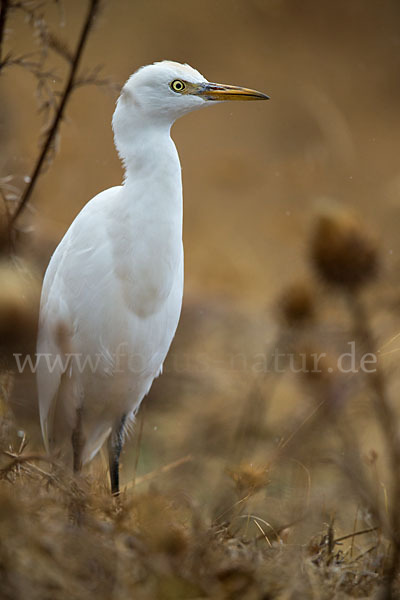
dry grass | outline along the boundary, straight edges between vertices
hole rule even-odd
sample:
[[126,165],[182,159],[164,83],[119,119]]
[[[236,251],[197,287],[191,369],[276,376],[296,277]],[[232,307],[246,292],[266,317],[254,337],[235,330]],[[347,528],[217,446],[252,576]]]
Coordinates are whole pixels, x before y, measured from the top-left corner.
[[[366,304],[371,304],[375,294],[364,296],[379,271],[349,287],[348,269],[356,270],[361,260],[355,255],[343,263],[343,277],[334,256],[354,247],[363,249],[370,238],[358,219],[355,245],[342,214],[330,217],[339,230],[344,222],[346,236],[339,234],[330,248],[318,246],[319,220],[310,237],[312,269],[320,253],[328,251],[330,261],[317,260],[316,274],[323,281],[312,283],[312,270],[307,283],[292,285],[276,302],[280,326],[262,365],[258,356],[256,369],[240,370],[237,356],[226,368],[179,369],[179,355],[193,358],[200,343],[196,336],[196,308],[186,309],[164,381],[160,379],[153,392],[153,401],[139,419],[134,446],[128,444],[124,461],[125,490],[119,499],[110,498],[106,469],[100,457],[82,477],[76,479],[67,468],[30,449],[30,443],[17,432],[4,404],[0,492],[1,513],[1,598],[141,598],[145,599],[212,598],[396,598],[400,591],[397,580],[400,543],[397,506],[399,501],[397,415],[390,396],[396,381],[380,357],[377,370],[352,372],[340,357],[348,350],[349,340],[354,340],[357,368],[365,353],[378,357],[378,348]],[[227,317],[225,309],[219,329],[206,339],[211,346],[221,344],[221,329],[233,340],[232,322],[241,335],[238,313]],[[274,413],[273,404],[291,396],[292,411]],[[375,445],[365,442],[364,431],[375,427]],[[322,300],[336,289],[327,329],[328,302]],[[215,317],[210,309],[206,320],[199,327],[206,330]],[[175,389],[179,389],[180,401],[172,402]],[[250,323],[244,325],[252,339]],[[324,356],[314,363],[323,348]]]
[[244,496],[243,475],[234,477],[240,499],[232,509],[235,514],[211,522],[199,507],[187,497],[165,492],[156,482],[146,491],[125,494],[117,501],[111,499],[99,473],[76,482],[68,473],[33,456],[28,455],[10,463],[2,472],[1,495],[1,533],[0,560],[2,576],[0,586],[1,598],[141,598],[145,599],[214,598],[325,598],[370,597],[382,587],[388,560],[388,545],[380,532],[373,528],[365,529],[355,523],[356,530],[347,536],[337,536],[333,523],[326,524],[325,530],[299,543],[290,543],[290,532],[295,523],[276,529],[264,519],[248,512],[249,497],[265,487],[265,479],[247,469]]

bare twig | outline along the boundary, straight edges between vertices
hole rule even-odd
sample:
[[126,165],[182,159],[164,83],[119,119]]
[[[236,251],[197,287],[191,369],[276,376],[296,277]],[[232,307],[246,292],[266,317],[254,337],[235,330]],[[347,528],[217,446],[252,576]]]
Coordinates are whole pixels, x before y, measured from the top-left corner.
[[265,532],[261,526],[258,522],[257,520],[253,519],[253,521],[255,524],[259,529],[262,533],[263,538],[265,539],[269,547],[272,548],[272,545],[268,537]]
[[5,29],[7,17],[7,15],[9,7],[9,0],[1,0],[0,17],[0,68],[1,70],[2,60],[2,51],[5,33]]
[[59,37],[55,35],[46,28],[41,30],[39,34],[45,47],[49,48],[64,59],[67,63],[72,64],[73,62],[74,56],[67,43]]
[[74,89],[84,86],[89,85],[96,85],[94,86],[109,88],[113,92],[119,93],[121,89],[122,85],[119,83],[113,81],[107,77],[100,77],[100,73],[103,67],[102,65],[98,65],[92,69],[86,72],[80,74],[75,80],[74,85]]
[[61,96],[61,99],[38,158],[34,167],[28,183],[23,193],[18,206],[12,217],[10,225],[12,227],[24,209],[31,196],[44,163],[56,135],[71,93],[74,88],[74,83],[79,63],[99,6],[100,0],[90,0],[88,11],[81,33],[71,64],[68,78]]
[[336,544],[345,540],[349,539],[353,539],[357,536],[362,535],[376,531],[380,528],[377,527],[374,527],[370,528],[354,532],[351,533],[340,537],[335,539],[334,542]]
[[19,454],[7,451],[2,452],[13,459],[8,463],[8,465],[0,470],[0,479],[7,478],[10,473],[17,467],[22,465],[26,465],[35,470],[36,468],[32,461],[42,461],[53,465],[53,462],[50,458],[40,454],[20,455]]

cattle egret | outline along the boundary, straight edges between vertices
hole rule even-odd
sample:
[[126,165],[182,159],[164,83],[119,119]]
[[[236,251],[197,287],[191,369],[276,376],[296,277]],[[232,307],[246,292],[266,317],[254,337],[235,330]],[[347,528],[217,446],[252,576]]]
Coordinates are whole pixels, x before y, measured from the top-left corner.
[[112,494],[119,494],[119,461],[126,431],[155,377],[159,375],[177,327],[181,309],[183,289],[182,202],[181,168],[176,148],[170,136],[170,128],[176,119],[191,111],[213,103],[228,100],[256,100],[269,98],[265,94],[246,88],[210,83],[194,68],[174,62],[165,61],[142,67],[130,77],[123,87],[112,120],[115,144],[125,169],[125,178],[122,185],[105,190],[94,197],[77,216],[54,252],[45,275],[41,300],[38,346],[38,389],[41,426],[47,452],[62,448],[76,473],[92,459],[107,439]]

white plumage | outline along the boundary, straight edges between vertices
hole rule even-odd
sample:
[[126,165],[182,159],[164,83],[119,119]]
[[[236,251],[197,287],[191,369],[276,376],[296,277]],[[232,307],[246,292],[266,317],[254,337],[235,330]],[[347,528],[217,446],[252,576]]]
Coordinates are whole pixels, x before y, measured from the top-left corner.
[[125,169],[124,184],[101,192],[86,205],[73,222],[51,258],[44,280],[41,303],[38,345],[38,390],[42,432],[47,451],[62,447],[67,456],[73,449],[73,462],[75,471],[93,457],[108,437],[112,491],[119,493],[118,464],[125,430],[162,366],[177,327],[181,308],[183,287],[182,204],[181,168],[176,148],[170,136],[171,125],[180,116],[213,101],[229,99],[264,99],[265,95],[251,90],[209,83],[199,72],[186,65],[164,61],[140,69],[127,81],[118,100],[113,118],[114,140]]

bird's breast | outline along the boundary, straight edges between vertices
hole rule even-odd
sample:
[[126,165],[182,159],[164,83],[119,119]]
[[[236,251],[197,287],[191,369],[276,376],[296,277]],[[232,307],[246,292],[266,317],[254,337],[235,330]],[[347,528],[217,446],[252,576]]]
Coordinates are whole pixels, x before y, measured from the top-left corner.
[[114,259],[115,271],[114,275],[124,304],[128,310],[143,318],[160,311],[169,297],[174,287],[181,287],[181,272],[183,257],[181,230],[178,223],[174,221],[146,218],[133,221],[128,217],[123,226],[123,230],[118,237],[113,239],[112,248]]

